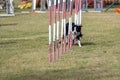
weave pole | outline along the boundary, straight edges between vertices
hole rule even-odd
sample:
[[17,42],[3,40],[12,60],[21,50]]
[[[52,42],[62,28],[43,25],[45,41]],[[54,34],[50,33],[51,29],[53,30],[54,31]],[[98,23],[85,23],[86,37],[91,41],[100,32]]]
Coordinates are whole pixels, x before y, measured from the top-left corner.
[[65,0],[63,0],[64,2],[62,4],[62,18],[61,31],[61,41],[60,39],[61,45],[60,46],[61,54],[63,54],[65,50],[64,47],[65,49],[65,45],[63,44],[64,40],[63,38],[64,34],[64,15],[65,11],[64,13],[65,8],[64,10],[65,5],[63,4],[65,4]]
[[51,4],[51,0],[49,0],[48,4],[49,2],[48,7],[48,11],[49,23],[49,53],[48,58],[49,56],[49,62],[52,62],[52,55],[53,51],[52,46],[52,17]]
[[[82,27],[82,0],[79,0],[78,3],[79,4],[78,7],[78,26],[81,27]],[[80,48],[81,46],[81,41],[79,40],[77,40],[77,42],[79,45]]]
[[63,40],[64,38],[63,42],[64,40],[63,53],[67,52],[66,51],[66,0],[63,0],[63,8],[62,15],[63,13],[62,17],[62,21],[63,31]]
[[58,52],[58,56],[57,57],[61,56],[62,53],[60,49],[60,45],[59,42],[60,42],[59,38],[60,40],[59,35],[60,23],[60,0],[58,0],[58,4],[57,7],[58,5],[57,16],[58,16],[57,19],[57,40]]
[[[75,25],[78,25],[79,16],[78,16],[79,4],[79,0],[75,0],[75,16],[74,21]],[[73,44],[76,44],[77,42],[76,38],[72,41],[74,41]],[[77,28],[73,29],[76,30],[76,29]]]
[[56,34],[57,33],[56,30],[56,23],[57,19],[56,12],[56,0],[54,0],[54,18],[53,31],[53,61],[56,61],[56,57],[57,53],[56,55],[57,51],[57,47]]
[[[72,42],[76,40],[74,38],[73,40],[72,33],[72,22],[73,24],[72,20],[73,4],[73,0],[70,0],[70,4],[69,17],[69,22],[68,35],[66,35],[66,20],[67,22],[66,17],[66,0],[62,0],[63,1],[62,4],[62,14],[60,14],[60,2],[61,0],[58,0],[58,3],[56,2],[57,0],[54,0],[54,10],[52,7],[52,0],[49,0],[48,5],[49,3],[48,8],[49,24],[49,62],[54,62],[64,53],[68,50],[72,48],[70,47],[72,47],[74,43]],[[81,3],[81,0],[75,0],[78,2],[75,2],[75,25],[81,25],[81,5],[80,7]],[[62,15],[61,17],[60,19],[60,15]],[[52,22],[53,20],[53,24]]]
[[73,0],[70,0],[70,6],[69,19],[69,31],[68,35],[69,33],[68,38],[69,42],[68,40],[68,47],[69,45],[68,49],[70,49],[72,46],[72,16],[73,4]]

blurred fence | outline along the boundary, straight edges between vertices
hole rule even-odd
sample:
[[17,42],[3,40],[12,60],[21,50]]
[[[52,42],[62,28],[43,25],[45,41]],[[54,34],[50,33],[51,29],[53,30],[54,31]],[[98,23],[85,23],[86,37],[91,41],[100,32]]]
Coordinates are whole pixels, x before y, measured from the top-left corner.
[[[113,3],[115,0],[104,0],[104,2],[106,5],[109,4]],[[119,1],[115,4],[120,4],[120,0],[117,0]]]

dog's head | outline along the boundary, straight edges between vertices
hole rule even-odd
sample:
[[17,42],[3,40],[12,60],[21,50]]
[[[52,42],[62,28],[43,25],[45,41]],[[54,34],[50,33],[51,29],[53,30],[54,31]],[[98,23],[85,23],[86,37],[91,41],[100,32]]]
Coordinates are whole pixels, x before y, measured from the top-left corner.
[[[75,23],[72,23],[72,32],[73,38],[82,37],[82,33],[81,28],[83,26],[79,25],[75,25]],[[68,35],[68,30],[69,32],[68,28],[69,30],[69,23],[67,23],[66,26],[66,35]]]
[[83,26],[79,25],[75,25],[73,22],[72,25],[72,33],[74,37],[79,37],[77,38],[82,37],[82,33],[81,28]]

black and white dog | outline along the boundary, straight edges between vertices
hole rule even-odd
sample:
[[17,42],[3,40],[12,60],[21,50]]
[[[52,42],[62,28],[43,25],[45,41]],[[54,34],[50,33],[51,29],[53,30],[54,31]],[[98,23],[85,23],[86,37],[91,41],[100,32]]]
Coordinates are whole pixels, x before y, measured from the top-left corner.
[[[81,25],[77,26],[79,25],[75,25],[75,23],[72,23],[72,36],[73,40],[76,39],[79,46],[80,47],[81,47],[81,43],[80,40],[82,36],[82,29],[81,31],[82,26]],[[69,23],[66,23],[66,37],[68,35],[69,27]]]

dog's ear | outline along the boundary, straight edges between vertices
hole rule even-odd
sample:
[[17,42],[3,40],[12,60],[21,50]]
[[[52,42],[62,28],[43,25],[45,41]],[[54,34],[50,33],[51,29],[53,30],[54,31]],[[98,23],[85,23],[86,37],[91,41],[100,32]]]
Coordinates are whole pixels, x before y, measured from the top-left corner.
[[74,24],[76,23],[72,22],[72,26],[76,25]]
[[74,26],[75,26],[74,22],[72,22],[72,31],[74,31]]
[[78,25],[80,28],[84,26],[81,25]]
[[70,26],[69,25],[69,23],[66,23],[66,27]]
[[84,36],[82,35],[84,34],[80,33],[80,37]]
[[[72,27],[75,27],[76,26],[74,22],[72,22]],[[74,29],[73,28],[73,30],[74,30]]]
[[81,27],[78,25],[76,25],[76,31],[79,32],[81,31]]
[[81,24],[80,27],[83,27]]

